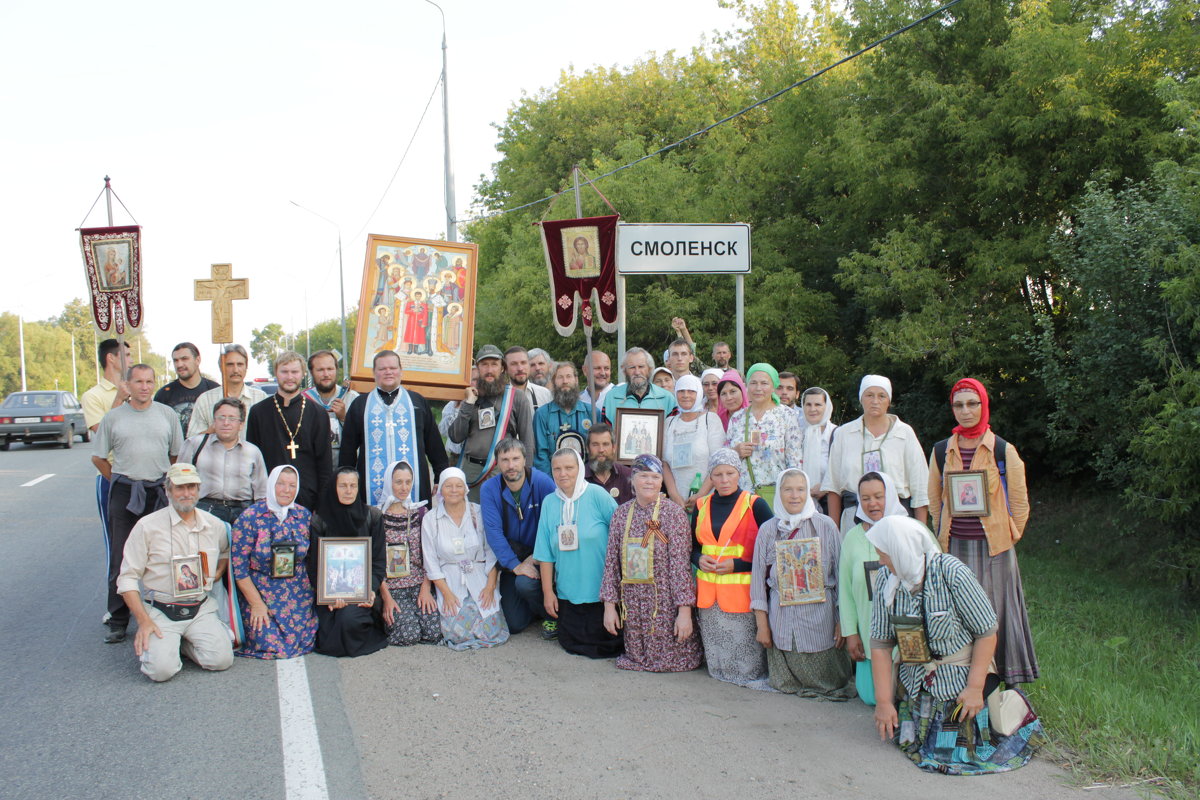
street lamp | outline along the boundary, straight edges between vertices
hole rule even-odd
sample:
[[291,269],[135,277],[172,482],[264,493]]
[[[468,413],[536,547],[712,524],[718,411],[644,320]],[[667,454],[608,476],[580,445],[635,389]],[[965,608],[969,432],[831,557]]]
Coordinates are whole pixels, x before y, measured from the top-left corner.
[[334,226],[337,231],[338,241],[339,273],[339,290],[341,306],[340,320],[341,326],[343,381],[349,377],[348,372],[350,357],[348,346],[345,309],[344,281],[342,251],[342,240],[340,227],[337,223],[318,213],[293,201],[288,201],[293,205],[321,219]]
[[452,167],[450,150],[448,112],[448,87],[447,48],[445,18],[444,12],[440,6],[432,0],[424,0],[435,7],[441,15],[443,31],[442,46],[443,66],[441,79],[443,98],[444,156],[444,188],[447,240],[453,242],[457,241],[455,218],[455,199]]

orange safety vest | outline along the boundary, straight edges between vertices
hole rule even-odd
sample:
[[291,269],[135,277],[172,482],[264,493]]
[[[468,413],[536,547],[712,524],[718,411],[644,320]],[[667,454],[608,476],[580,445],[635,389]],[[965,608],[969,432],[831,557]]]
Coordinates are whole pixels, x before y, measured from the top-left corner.
[[[718,562],[738,558],[749,560],[754,553],[746,553],[745,541],[753,542],[758,528],[751,508],[757,496],[744,490],[722,527],[719,536],[713,536],[711,512],[711,494],[699,500],[696,530],[696,537],[701,545],[701,554],[714,557]],[[751,612],[750,597],[751,573],[714,574],[697,569],[697,608],[710,608],[715,601],[721,610],[731,613]],[[739,543],[731,544],[735,540]]]

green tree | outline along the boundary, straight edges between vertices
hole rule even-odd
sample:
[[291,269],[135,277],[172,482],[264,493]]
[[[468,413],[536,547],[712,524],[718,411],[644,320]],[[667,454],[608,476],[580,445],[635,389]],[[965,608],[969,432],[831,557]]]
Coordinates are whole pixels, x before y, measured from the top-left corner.
[[275,323],[270,323],[259,329],[253,329],[250,350],[252,358],[267,365],[269,374],[273,376],[273,364],[275,357],[285,349],[284,343],[285,333],[282,325]]

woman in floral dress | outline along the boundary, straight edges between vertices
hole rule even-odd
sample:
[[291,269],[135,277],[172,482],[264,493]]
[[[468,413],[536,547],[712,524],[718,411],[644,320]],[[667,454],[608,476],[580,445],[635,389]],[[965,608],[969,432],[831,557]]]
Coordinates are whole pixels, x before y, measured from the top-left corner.
[[739,467],[739,485],[743,490],[755,493],[769,503],[773,503],[776,488],[774,482],[778,474],[787,469],[800,466],[803,459],[803,441],[801,428],[796,413],[782,405],[774,392],[779,384],[778,372],[769,364],[757,363],[746,371],[746,385],[750,405],[732,414],[728,425],[725,446],[735,451],[741,460]]
[[313,610],[314,594],[305,565],[309,544],[310,511],[294,503],[299,487],[299,475],[294,467],[283,465],[274,469],[268,477],[266,498],[247,508],[238,518],[233,528],[230,569],[246,602],[240,605],[246,640],[236,655],[263,659],[290,658],[312,652],[318,625]]
[[693,617],[697,586],[691,571],[691,529],[684,509],[662,496],[663,463],[653,455],[640,455],[632,464],[635,498],[618,507],[610,523],[604,575],[601,588],[605,629],[614,636],[624,628],[624,652],[615,663],[621,669],[655,672],[682,672],[699,668],[703,653]]
[[390,494],[378,505],[383,514],[383,526],[387,550],[387,576],[382,593],[383,613],[389,644],[393,646],[406,646],[420,643],[437,644],[441,642],[440,620],[430,583],[426,576],[422,550],[422,521],[426,511],[424,500],[413,504],[409,499],[414,477],[412,466],[403,460],[390,465],[385,474],[390,476]]

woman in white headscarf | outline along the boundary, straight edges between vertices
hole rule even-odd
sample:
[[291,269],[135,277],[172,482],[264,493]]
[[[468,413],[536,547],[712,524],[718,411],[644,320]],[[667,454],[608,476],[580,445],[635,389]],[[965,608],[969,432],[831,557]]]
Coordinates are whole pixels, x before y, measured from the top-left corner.
[[751,584],[751,606],[756,616],[757,640],[766,650],[770,685],[777,690],[805,697],[844,701],[855,695],[849,661],[843,649],[837,614],[839,592],[838,572],[841,538],[834,522],[818,511],[810,493],[808,476],[800,469],[785,469],[777,476],[774,516],[759,529],[754,548]]
[[826,390],[820,387],[810,387],[804,391],[800,398],[799,403],[807,424],[803,434],[802,455],[803,468],[810,479],[810,492],[824,513],[828,512],[828,506],[822,486],[825,480],[828,469],[829,452],[834,432],[838,426],[831,422],[833,411],[832,399]]
[[865,645],[870,636],[871,602],[872,587],[868,582],[867,574],[868,564],[872,574],[879,568],[878,555],[867,539],[866,534],[870,527],[886,516],[907,516],[907,511],[900,502],[891,477],[885,473],[869,472],[860,478],[857,488],[859,503],[855,510],[858,524],[847,533],[842,543],[839,567],[839,610],[841,631],[846,640],[846,648],[850,657],[856,664],[856,684],[859,697],[868,705],[874,705],[875,701],[869,650]]
[[[876,699],[875,724],[884,741],[897,735],[897,743],[913,762],[926,771],[963,775],[1007,771],[1026,764],[1040,739],[1041,725],[1020,693],[1005,693],[1004,703],[988,703],[1000,680],[991,671],[997,638],[997,619],[990,600],[970,568],[950,554],[939,553],[924,524],[906,517],[890,516],[873,525],[866,535],[883,565],[876,580],[871,623],[872,666]],[[906,697],[896,706],[891,653],[898,643],[900,658],[898,678]],[[1020,708],[1010,721],[1001,706],[1010,699]],[[959,730],[947,743],[944,728],[952,725]]]
[[309,529],[311,518],[309,510],[295,503],[299,487],[299,472],[291,465],[281,465],[271,471],[267,480],[266,497],[247,508],[234,523],[230,553],[230,568],[245,602],[240,606],[246,639],[236,653],[241,656],[266,659],[291,658],[313,651],[317,630],[313,588],[305,567],[310,545]]
[[545,610],[549,617],[557,620],[558,641],[566,652],[594,658],[614,658],[621,654],[623,646],[621,634],[612,635],[604,628],[604,607],[600,597],[611,519],[617,507],[616,501],[602,488],[585,480],[584,466],[578,451],[564,447],[551,456],[551,473],[556,486],[555,492],[543,498],[534,552],[535,561],[540,562],[541,580]]
[[928,515],[928,464],[915,431],[895,415],[887,413],[894,395],[890,379],[879,375],[865,375],[860,382],[859,399],[864,412],[860,418],[839,427],[830,447],[827,474],[821,485],[828,503],[829,513],[844,533],[855,524],[856,489],[859,478],[867,472],[885,472],[893,479],[899,498],[915,519],[924,523]]
[[382,521],[386,545],[386,579],[382,588],[383,616],[390,646],[407,646],[419,643],[437,644],[441,642],[440,618],[430,582],[425,571],[422,542],[423,520],[427,510],[425,501],[413,502],[410,497],[415,474],[408,461],[395,461],[385,471],[385,496],[378,507],[383,514]]
[[496,557],[489,545],[482,525],[479,505],[468,501],[466,476],[460,468],[450,466],[441,472],[435,506],[422,520],[422,546],[426,576],[436,589],[443,641],[453,650],[479,649],[499,645],[509,640],[509,633],[504,616],[500,611]]
[[679,503],[689,509],[694,508],[696,499],[711,490],[711,484],[706,482],[709,455],[724,445],[725,431],[718,415],[704,409],[704,397],[700,379],[692,375],[686,375],[676,380],[675,389],[678,413],[667,418],[665,429],[663,450]]

